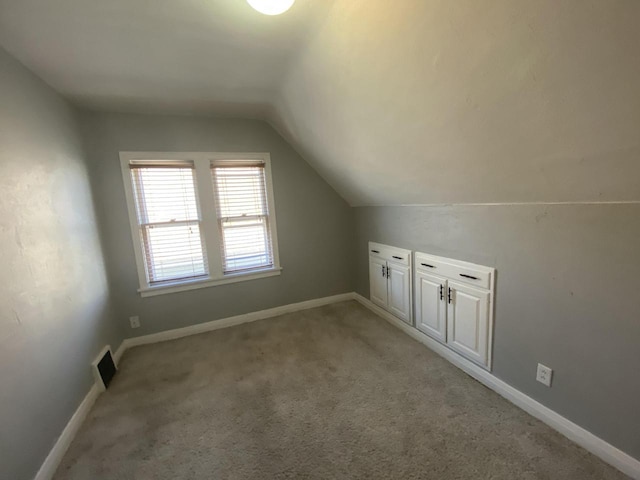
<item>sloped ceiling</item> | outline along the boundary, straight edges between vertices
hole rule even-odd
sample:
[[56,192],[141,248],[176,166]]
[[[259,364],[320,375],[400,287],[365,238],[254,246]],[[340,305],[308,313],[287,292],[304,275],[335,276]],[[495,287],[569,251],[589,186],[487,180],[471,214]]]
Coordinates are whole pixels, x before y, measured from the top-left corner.
[[640,201],[640,3],[636,0],[401,0],[297,0],[292,10],[279,17],[260,16],[241,0],[111,0],[105,3],[80,0],[0,0],[0,44],[76,104],[111,110],[170,111],[267,118],[351,205],[374,205],[465,203]]
[[243,0],[0,0],[0,44],[58,91],[75,103],[100,109],[127,111],[226,114],[237,116],[260,116],[273,99],[281,84],[288,65],[328,13],[332,0],[300,1],[285,15],[270,18],[255,11]]
[[404,0],[400,2],[351,0],[336,2],[327,20],[289,71],[277,104],[277,125],[315,167],[353,205],[506,202],[605,201],[640,200],[640,1],[544,0],[454,0]]

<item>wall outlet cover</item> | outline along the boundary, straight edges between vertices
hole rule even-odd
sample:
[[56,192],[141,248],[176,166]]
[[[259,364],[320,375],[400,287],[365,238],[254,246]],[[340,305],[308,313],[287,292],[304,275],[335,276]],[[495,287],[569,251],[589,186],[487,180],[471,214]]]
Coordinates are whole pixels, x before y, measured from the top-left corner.
[[549,387],[551,386],[552,377],[553,371],[552,369],[544,365],[539,363],[537,369],[537,375],[536,377],[537,381]]
[[140,326],[140,321],[138,316],[133,316],[129,318],[131,328],[139,328]]

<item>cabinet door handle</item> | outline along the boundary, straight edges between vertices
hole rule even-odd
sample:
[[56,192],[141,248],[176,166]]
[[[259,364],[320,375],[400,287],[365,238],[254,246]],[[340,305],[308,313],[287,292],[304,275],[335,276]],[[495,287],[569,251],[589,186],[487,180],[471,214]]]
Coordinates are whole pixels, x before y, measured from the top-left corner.
[[436,268],[435,266],[428,264],[424,263],[421,263],[421,265],[429,268]]
[[400,260],[404,260],[403,259],[402,257],[393,255],[392,258]]
[[450,286],[448,289],[448,303],[451,304],[452,302],[452,290]]
[[379,254],[380,252],[377,250],[371,250],[372,254],[373,253]]
[[463,274],[458,274],[462,277],[474,280],[479,280],[479,278],[471,275]]
[[389,267],[387,266],[386,270],[387,274],[387,279],[390,278],[390,272],[391,272]]
[[385,267],[383,264],[382,269],[382,275],[384,279],[386,277],[385,272]]
[[444,286],[442,285],[440,285],[439,294],[440,292],[440,300],[442,301],[444,298]]

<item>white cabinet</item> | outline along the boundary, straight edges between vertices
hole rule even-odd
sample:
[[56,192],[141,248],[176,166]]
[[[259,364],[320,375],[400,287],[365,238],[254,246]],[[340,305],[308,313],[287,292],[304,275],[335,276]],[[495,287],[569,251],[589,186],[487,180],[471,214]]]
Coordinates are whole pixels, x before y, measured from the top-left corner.
[[387,264],[388,296],[388,308],[390,312],[407,323],[411,324],[411,302],[410,298],[411,284],[411,271],[409,266],[398,265],[390,260]]
[[408,324],[412,324],[411,253],[410,251],[376,243],[369,242],[369,261],[370,295],[372,302],[385,309]]
[[453,350],[487,369],[491,369],[491,355],[495,269],[460,261],[417,252],[415,256],[416,314],[416,328],[444,344]]
[[388,296],[387,284],[386,265],[386,261],[374,257],[370,257],[370,296],[372,301],[382,307],[386,307]]
[[458,282],[450,281],[448,285],[447,332],[447,343],[454,350],[479,364],[486,365],[488,361],[487,353],[488,349],[489,321],[489,303],[490,291],[476,288]]
[[446,302],[444,302],[448,282],[446,278],[417,271],[415,283],[416,287],[416,328],[425,333],[442,342],[446,342],[447,316]]

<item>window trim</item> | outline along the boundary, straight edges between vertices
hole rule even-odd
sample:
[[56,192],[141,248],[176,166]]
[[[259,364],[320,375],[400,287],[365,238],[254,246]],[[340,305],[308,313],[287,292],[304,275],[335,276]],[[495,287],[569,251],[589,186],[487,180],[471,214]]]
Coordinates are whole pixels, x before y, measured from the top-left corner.
[[[282,269],[280,265],[275,207],[271,169],[270,153],[264,152],[147,152],[123,151],[119,153],[125,191],[125,195],[139,284],[138,292],[144,297],[240,282],[280,275]],[[193,279],[149,285],[144,260],[144,253],[139,237],[139,230],[132,182],[129,165],[132,160],[155,161],[185,160],[194,162],[194,173],[200,216],[200,220],[209,269],[209,276],[205,278]],[[215,193],[211,178],[211,162],[221,160],[237,161],[256,160],[264,162],[268,210],[268,216],[273,252],[273,267],[251,270],[245,272],[223,274],[220,242],[222,237],[218,226]]]

